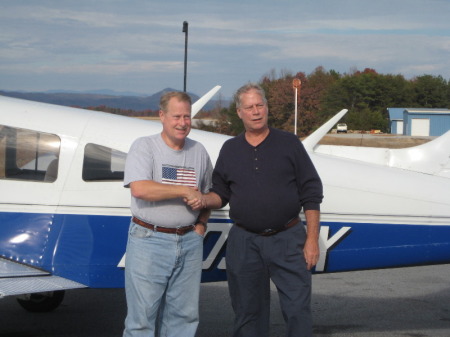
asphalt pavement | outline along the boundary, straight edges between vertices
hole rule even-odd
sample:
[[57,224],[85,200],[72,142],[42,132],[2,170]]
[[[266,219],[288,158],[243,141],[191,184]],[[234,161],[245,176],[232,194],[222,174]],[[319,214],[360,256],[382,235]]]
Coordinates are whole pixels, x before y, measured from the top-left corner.
[[[450,336],[450,264],[418,267],[313,275],[313,297],[314,331],[316,336],[348,337],[352,336],[365,337],[387,336],[392,337],[446,337]],[[8,297],[0,300],[0,337],[86,337],[121,336],[126,312],[124,289],[84,289],[68,291],[62,304],[58,309],[50,313],[30,314],[20,307],[14,298]],[[227,282],[202,284],[200,309],[201,317],[197,337],[220,337],[231,336],[231,331],[233,316],[228,295]],[[271,337],[284,337],[284,323],[279,308],[276,292],[273,288],[272,297]]]

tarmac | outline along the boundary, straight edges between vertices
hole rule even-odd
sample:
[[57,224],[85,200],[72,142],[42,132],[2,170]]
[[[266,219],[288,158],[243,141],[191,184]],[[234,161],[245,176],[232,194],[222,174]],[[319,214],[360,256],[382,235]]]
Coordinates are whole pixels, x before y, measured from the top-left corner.
[[[314,274],[313,279],[312,307],[314,320],[314,336],[357,337],[446,337],[450,336],[450,264],[326,274]],[[13,296],[0,300],[0,337],[104,337],[121,336],[126,312],[126,303],[123,289],[83,289],[68,291],[61,306],[53,312],[36,314],[29,313],[20,307]],[[201,284],[200,321],[197,337],[220,337],[231,336],[233,316],[226,282]],[[277,293],[273,287],[272,294],[271,337],[284,337],[284,322],[279,309]]]

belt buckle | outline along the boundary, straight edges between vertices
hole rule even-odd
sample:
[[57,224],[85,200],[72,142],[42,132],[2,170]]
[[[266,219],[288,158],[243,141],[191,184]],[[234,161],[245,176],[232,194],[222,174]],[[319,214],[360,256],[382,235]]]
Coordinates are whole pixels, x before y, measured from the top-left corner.
[[263,236],[268,236],[273,234],[277,232],[276,231],[272,229],[269,228],[269,229],[262,230],[264,231],[259,234]]
[[190,231],[194,229],[195,226],[193,225],[189,226],[181,227],[177,227],[175,233],[178,235],[183,235]]

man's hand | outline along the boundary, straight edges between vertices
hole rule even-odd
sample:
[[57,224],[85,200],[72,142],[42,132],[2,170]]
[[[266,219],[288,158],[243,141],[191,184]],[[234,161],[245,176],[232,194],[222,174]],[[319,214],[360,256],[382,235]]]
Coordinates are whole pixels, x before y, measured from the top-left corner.
[[198,188],[188,188],[188,192],[187,196],[183,199],[185,203],[195,211],[199,210],[206,207],[205,206],[203,200],[203,196],[201,192],[198,191]]
[[312,239],[310,240],[307,239],[304,246],[304,255],[307,265],[307,269],[310,270],[316,265],[319,259],[320,253],[319,245],[317,241]]
[[205,209],[218,209],[222,207],[222,200],[219,195],[213,192],[210,192],[206,194],[200,194],[200,196],[196,198],[189,200],[185,200],[186,204],[191,207],[194,211]]
[[307,226],[307,238],[303,249],[304,255],[307,265],[307,269],[310,270],[316,265],[319,259],[320,252],[319,243],[320,219],[320,211],[316,210],[305,210],[305,214]]
[[199,223],[197,223],[195,227],[195,232],[200,235],[204,237],[206,232],[206,227],[203,225]]

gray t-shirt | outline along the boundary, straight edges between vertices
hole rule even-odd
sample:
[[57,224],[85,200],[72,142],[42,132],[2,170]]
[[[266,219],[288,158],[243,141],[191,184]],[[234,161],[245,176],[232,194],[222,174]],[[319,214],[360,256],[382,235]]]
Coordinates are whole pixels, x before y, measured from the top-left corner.
[[[135,140],[128,153],[125,167],[124,186],[128,188],[131,182],[145,180],[152,180],[160,183],[184,185],[196,187],[203,193],[207,193],[211,187],[212,165],[208,153],[202,144],[186,137],[184,148],[180,150],[174,150],[165,143],[160,134],[142,137]],[[131,212],[135,217],[158,226],[171,227],[187,226],[195,223],[200,211],[194,211],[183,202],[182,198],[171,199],[153,202],[136,198],[131,196]]]

